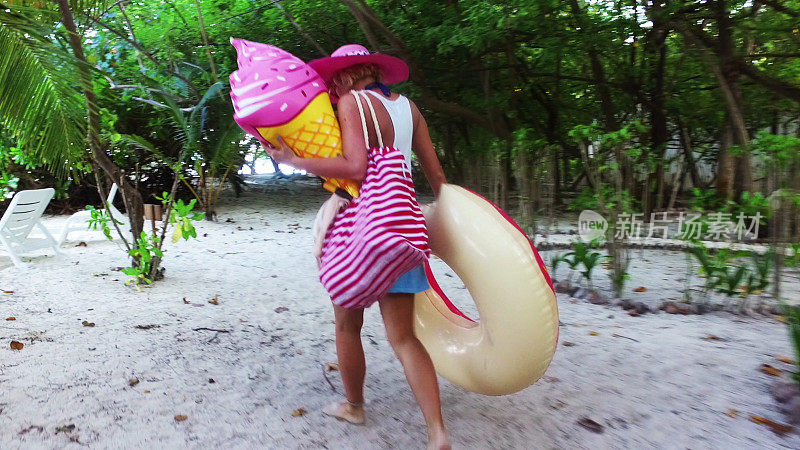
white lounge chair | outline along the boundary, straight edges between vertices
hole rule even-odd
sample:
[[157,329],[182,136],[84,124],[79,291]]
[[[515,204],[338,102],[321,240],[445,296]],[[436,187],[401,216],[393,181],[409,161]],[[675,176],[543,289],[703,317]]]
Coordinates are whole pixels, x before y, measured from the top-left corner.
[[[58,241],[59,245],[64,242],[70,232],[80,230],[85,232],[88,228],[88,222],[91,218],[91,212],[88,210],[83,210],[75,213],[69,218],[62,231]],[[111,213],[114,219],[122,223],[120,226],[121,231],[126,232],[130,227],[127,216],[125,216],[112,204],[119,189],[117,184],[113,184],[108,194],[107,202]],[[109,223],[109,226],[113,229],[113,225]]]
[[[33,190],[26,190],[15,193],[8,207],[0,220],[0,242],[16,266],[24,266],[19,254],[50,247],[57,253],[61,253],[54,238],[40,220],[45,209],[54,195],[55,190],[51,188]],[[38,227],[44,235],[43,239],[29,236],[34,226]]]

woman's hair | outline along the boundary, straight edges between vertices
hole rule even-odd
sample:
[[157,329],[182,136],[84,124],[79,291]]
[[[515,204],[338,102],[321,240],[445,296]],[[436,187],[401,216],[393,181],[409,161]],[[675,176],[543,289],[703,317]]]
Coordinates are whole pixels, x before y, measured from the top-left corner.
[[339,71],[332,76],[330,88],[335,91],[341,88],[344,89],[352,88],[355,83],[363,78],[372,77],[378,82],[383,82],[383,77],[379,67],[375,64],[369,63],[364,64],[357,64],[346,68]]

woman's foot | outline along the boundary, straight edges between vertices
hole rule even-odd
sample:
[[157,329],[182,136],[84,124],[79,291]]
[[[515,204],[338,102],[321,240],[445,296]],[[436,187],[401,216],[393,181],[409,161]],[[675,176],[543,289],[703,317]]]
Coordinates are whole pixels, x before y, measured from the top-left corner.
[[437,431],[433,431],[429,430],[429,439],[427,447],[428,450],[451,450],[451,445],[448,433],[443,429]]
[[352,403],[348,401],[338,403],[334,403],[323,409],[323,412],[336,418],[343,421],[358,425],[363,425],[365,422],[365,414],[363,404]]

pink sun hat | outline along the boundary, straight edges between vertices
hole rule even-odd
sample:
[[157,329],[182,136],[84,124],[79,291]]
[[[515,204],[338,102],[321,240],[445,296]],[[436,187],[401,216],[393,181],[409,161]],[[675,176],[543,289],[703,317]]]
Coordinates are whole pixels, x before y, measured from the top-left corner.
[[330,57],[321,58],[309,62],[308,65],[314,69],[323,79],[328,85],[335,73],[341,70],[354,65],[370,63],[377,65],[380,69],[383,76],[383,83],[390,84],[406,81],[409,76],[409,71],[408,67],[404,61],[395,57],[383,54],[370,53],[364,46],[357,44],[348,44],[340,47],[332,53]]

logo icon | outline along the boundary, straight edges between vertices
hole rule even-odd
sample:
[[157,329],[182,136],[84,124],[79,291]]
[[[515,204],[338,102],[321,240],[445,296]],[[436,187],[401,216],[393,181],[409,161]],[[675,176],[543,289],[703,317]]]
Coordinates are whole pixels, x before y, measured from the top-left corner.
[[592,210],[584,210],[579,214],[578,225],[578,233],[582,240],[587,241],[591,241],[600,238],[604,238],[608,227],[608,222],[599,214]]

